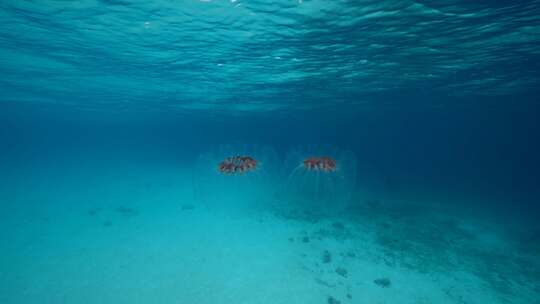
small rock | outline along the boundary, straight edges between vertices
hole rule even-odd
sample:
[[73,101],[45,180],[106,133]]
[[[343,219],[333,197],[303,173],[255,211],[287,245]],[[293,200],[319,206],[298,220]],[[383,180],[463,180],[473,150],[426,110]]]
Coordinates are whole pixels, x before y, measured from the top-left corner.
[[322,257],[322,262],[325,263],[330,263],[332,259],[331,254],[328,250],[325,250]]
[[347,277],[347,270],[345,268],[339,267],[335,269],[336,273],[344,277]]
[[307,243],[310,241],[309,237],[305,236],[303,237],[302,238],[302,242]]
[[294,238],[292,237],[290,237],[288,238],[289,242],[294,242]]
[[327,300],[327,303],[330,304],[341,304],[341,301],[338,300],[331,296],[329,296]]
[[391,282],[390,279],[386,278],[380,278],[373,281],[376,285],[377,285],[383,288],[387,288],[391,286]]
[[196,207],[193,205],[188,204],[186,205],[182,205],[181,210],[184,211],[192,210]]
[[348,299],[352,299],[352,295],[351,294],[347,294],[346,296]]
[[112,225],[112,222],[110,221],[105,221],[103,224],[103,226],[108,227]]

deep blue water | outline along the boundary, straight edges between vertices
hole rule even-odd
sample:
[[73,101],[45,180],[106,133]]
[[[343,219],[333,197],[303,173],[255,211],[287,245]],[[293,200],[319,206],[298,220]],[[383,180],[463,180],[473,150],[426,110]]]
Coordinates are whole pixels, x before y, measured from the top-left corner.
[[[387,192],[394,196],[417,199],[420,194],[429,198],[457,200],[450,204],[459,204],[460,198],[475,199],[478,208],[487,208],[485,212],[492,212],[494,207],[500,207],[504,214],[509,211],[536,220],[539,215],[540,147],[537,138],[540,133],[539,106],[536,101],[524,99],[519,105],[504,105],[505,100],[497,99],[500,104],[486,105],[492,100],[473,100],[474,104],[458,106],[450,104],[441,109],[409,108],[405,105],[388,108],[357,108],[344,106],[322,111],[309,110],[286,113],[264,113],[220,114],[216,111],[186,113],[164,112],[88,112],[56,105],[31,105],[8,103],[2,104],[2,164],[7,167],[33,160],[46,160],[48,156],[61,158],[67,150],[72,158],[78,151],[97,150],[103,153],[123,153],[136,156],[147,152],[193,163],[199,153],[214,149],[222,143],[240,143],[271,144],[284,157],[291,148],[312,144],[323,144],[354,151],[358,159],[359,186]],[[468,199],[463,204],[471,204]]]
[[[88,176],[72,172],[84,172],[99,180],[107,170],[119,178],[136,174],[123,168],[124,162],[143,171],[148,166],[191,172],[201,154],[218,150],[221,144],[251,144],[272,146],[281,161],[295,147],[317,144],[354,152],[356,159],[356,178],[352,203],[366,200],[403,201],[446,207],[493,219],[502,224],[515,223],[531,243],[538,241],[540,210],[540,89],[540,1],[350,1],[290,0],[268,1],[221,0],[139,1],[110,0],[54,1],[2,1],[0,10],[0,206],[10,215],[9,210],[43,208],[58,198],[68,197],[72,203],[101,200],[83,196],[92,194]],[[12,288],[6,303],[26,303],[22,284]],[[125,189],[108,182],[109,195],[128,201]],[[510,292],[502,303],[526,303]],[[1,245],[19,237],[0,233]],[[539,301],[540,288],[534,285],[531,299]],[[27,277],[17,267],[9,273],[23,279]],[[7,267],[10,258],[4,256],[0,267]],[[59,176],[68,177],[57,190]],[[189,189],[192,181],[178,182]],[[531,260],[539,261],[537,248]],[[24,256],[16,264],[24,268]],[[106,290],[95,286],[97,294]],[[151,180],[152,170],[144,178]],[[23,219],[17,227],[25,228]]]

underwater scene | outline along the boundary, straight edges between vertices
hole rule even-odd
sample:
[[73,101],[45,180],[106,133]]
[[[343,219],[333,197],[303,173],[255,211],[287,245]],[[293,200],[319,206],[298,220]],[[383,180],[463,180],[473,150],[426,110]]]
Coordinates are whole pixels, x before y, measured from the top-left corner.
[[329,304],[540,304],[540,1],[276,0],[78,0],[0,0],[0,304],[68,303]]

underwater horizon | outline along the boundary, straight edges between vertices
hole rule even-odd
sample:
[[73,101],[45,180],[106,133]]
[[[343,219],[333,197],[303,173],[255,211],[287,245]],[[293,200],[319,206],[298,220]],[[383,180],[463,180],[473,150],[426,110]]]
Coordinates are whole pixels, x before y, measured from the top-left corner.
[[540,1],[452,1],[190,0],[130,1],[126,0],[38,1],[0,1],[0,159],[0,303],[310,303],[333,304],[362,303],[540,303],[540,12]]

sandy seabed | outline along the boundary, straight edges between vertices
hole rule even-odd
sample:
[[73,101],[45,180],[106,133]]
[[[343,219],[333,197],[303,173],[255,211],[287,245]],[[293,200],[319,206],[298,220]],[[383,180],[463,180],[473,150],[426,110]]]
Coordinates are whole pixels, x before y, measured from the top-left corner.
[[289,208],[269,208],[251,212],[215,212],[192,199],[190,177],[174,175],[183,168],[140,174],[132,170],[130,174],[118,173],[79,176],[75,178],[31,178],[11,179],[12,185],[3,189],[3,211],[0,217],[0,303],[196,303],[200,304],[231,303],[319,303],[323,304],[354,303],[525,303],[540,303],[540,266],[538,245],[515,237],[495,222],[411,202],[356,198],[355,204],[342,216],[325,217]]

